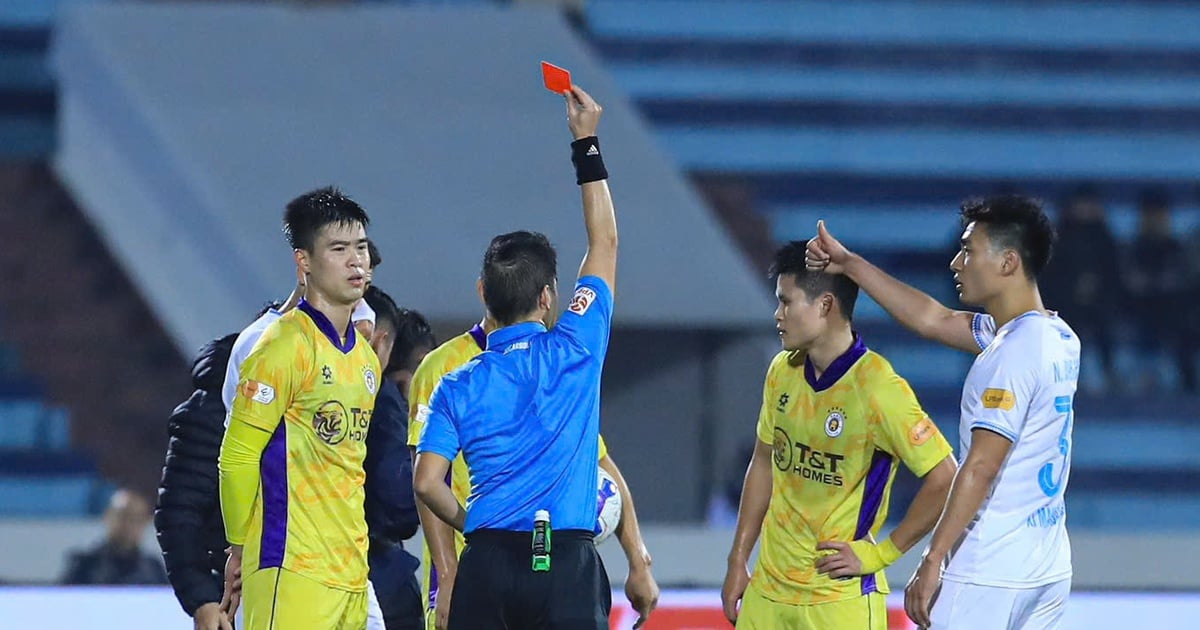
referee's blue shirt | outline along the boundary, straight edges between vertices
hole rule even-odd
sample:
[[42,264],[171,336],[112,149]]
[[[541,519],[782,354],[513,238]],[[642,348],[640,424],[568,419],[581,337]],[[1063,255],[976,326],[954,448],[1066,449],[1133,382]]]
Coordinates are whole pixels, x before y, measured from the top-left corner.
[[470,472],[472,491],[467,503],[466,534],[481,528],[530,532],[536,510],[549,510],[553,529],[595,530],[596,521],[600,386],[602,366],[607,349],[613,305],[612,292],[603,280],[594,276],[580,277],[569,305],[552,331],[537,323],[522,323],[496,330],[488,336],[487,351],[444,377],[430,399],[430,411],[417,451],[437,454],[452,460],[461,449]]

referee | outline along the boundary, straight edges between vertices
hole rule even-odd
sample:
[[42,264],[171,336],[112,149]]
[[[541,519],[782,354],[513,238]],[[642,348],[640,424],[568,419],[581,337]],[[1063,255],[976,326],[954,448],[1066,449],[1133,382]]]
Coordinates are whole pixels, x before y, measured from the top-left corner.
[[[615,215],[595,132],[602,109],[584,90],[573,86],[566,96],[574,165],[581,189],[588,246],[574,294],[559,319],[556,252],[544,235],[519,231],[494,237],[484,256],[480,288],[489,313],[500,327],[488,335],[486,351],[443,378],[430,401],[425,430],[418,444],[414,486],[416,493],[437,517],[465,533],[467,544],[461,556],[449,612],[449,630],[534,629],[607,630],[611,599],[610,583],[592,540],[596,521],[600,382],[612,315],[617,246]],[[470,472],[473,487],[469,511],[459,504],[446,482],[452,459],[461,450]],[[535,513],[549,512],[549,556],[534,553]]]

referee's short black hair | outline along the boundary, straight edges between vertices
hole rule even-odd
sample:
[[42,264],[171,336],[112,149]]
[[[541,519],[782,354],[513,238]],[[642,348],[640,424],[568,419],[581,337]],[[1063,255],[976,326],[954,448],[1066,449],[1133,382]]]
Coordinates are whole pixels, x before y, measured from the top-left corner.
[[301,195],[287,204],[283,221],[283,231],[290,246],[294,249],[301,249],[311,252],[318,233],[323,227],[332,224],[347,225],[360,224],[365,228],[369,223],[369,218],[363,209],[355,202],[334,187],[323,187]]
[[837,302],[840,310],[847,321],[851,321],[859,291],[858,285],[844,274],[834,274],[807,269],[805,262],[806,248],[807,244],[802,241],[790,241],[776,251],[773,262],[769,268],[768,275],[771,280],[776,280],[783,275],[792,275],[795,283],[803,292],[810,302],[826,292],[831,293]]
[[481,276],[484,303],[491,315],[502,325],[509,325],[535,310],[544,287],[549,286],[554,290],[557,273],[557,254],[547,237],[541,233],[525,231],[517,231],[494,237],[484,255]]

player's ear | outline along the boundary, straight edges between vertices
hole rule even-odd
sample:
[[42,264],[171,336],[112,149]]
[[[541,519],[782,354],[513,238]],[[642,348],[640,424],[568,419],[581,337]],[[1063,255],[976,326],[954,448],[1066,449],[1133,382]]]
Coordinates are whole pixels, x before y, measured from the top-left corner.
[[1017,272],[1020,267],[1020,255],[1013,249],[1005,249],[1002,255],[1001,269],[1002,275],[1011,275]]
[[539,298],[539,307],[543,310],[550,311],[553,306],[554,291],[551,285],[544,285]]
[[311,272],[309,259],[306,251],[302,249],[298,248],[294,250],[294,259],[299,270],[306,275]]
[[486,305],[486,302],[484,298],[484,294],[482,278],[478,278],[476,284],[477,293],[479,297],[480,301]]
[[824,293],[821,298],[821,313],[822,317],[828,317],[832,310],[834,302],[834,296],[829,293]]

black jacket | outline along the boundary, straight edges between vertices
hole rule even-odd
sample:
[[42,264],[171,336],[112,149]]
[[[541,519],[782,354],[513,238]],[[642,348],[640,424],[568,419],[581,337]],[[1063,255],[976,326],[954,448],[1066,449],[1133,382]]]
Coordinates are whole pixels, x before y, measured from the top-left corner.
[[365,485],[365,514],[371,538],[398,543],[415,535],[419,524],[412,479],[412,457],[407,441],[408,405],[397,385],[389,379],[384,378],[380,387],[366,440],[367,452],[364,467],[366,472]]
[[365,494],[365,514],[370,537],[369,562],[370,576],[387,628],[422,628],[424,624],[420,588],[415,572],[421,562],[403,549],[402,541],[412,537],[420,524],[412,484],[412,461],[410,449],[407,444],[408,404],[398,386],[388,378],[384,378],[377,396],[367,439]]
[[225,409],[220,395],[226,368],[236,334],[232,334],[206,344],[196,357],[192,370],[194,393],[176,408],[169,419],[169,441],[155,515],[155,525],[170,583],[183,609],[191,616],[201,604],[220,601],[223,593],[223,574],[226,544],[219,500],[218,459],[224,432]]

